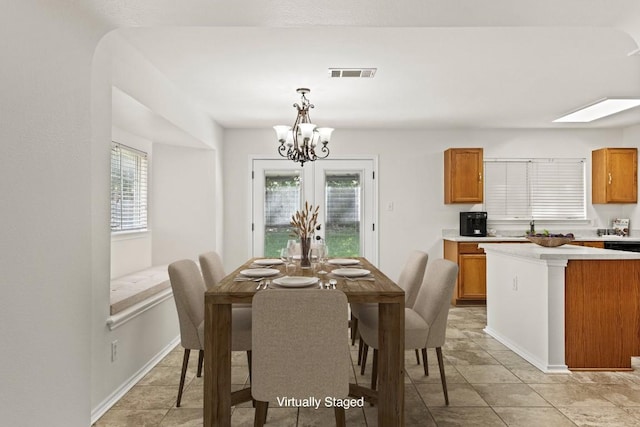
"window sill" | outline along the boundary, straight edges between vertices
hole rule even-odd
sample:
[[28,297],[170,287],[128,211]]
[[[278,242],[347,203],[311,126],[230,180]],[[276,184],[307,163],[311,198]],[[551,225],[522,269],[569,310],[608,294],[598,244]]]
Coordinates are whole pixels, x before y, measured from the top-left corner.
[[173,296],[171,288],[168,288],[147,298],[144,300],[122,311],[107,318],[107,325],[111,331],[121,326],[125,323],[168,299]]

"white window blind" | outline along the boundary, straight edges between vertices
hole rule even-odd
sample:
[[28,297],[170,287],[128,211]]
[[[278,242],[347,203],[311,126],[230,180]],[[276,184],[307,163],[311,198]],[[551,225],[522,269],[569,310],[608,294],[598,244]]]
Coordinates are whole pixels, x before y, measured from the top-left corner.
[[113,143],[111,153],[111,232],[142,230],[147,229],[147,154],[117,143]]
[[485,181],[485,209],[491,219],[553,219],[557,220],[574,219],[586,219],[585,172],[585,159],[526,159],[498,160],[486,159],[484,163]]

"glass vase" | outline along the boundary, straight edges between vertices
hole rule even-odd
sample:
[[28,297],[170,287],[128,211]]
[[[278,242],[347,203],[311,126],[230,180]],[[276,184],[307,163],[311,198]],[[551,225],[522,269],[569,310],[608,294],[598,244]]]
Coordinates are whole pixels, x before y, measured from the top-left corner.
[[310,255],[311,241],[311,237],[301,238],[300,241],[301,255],[301,259],[300,264],[301,268],[309,268],[311,265]]

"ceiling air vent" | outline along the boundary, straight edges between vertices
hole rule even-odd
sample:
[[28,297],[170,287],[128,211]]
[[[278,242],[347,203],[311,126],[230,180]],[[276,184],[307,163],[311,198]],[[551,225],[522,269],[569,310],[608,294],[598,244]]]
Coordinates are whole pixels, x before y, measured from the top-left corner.
[[351,77],[362,78],[373,78],[378,68],[329,68],[329,76],[333,78],[347,78]]

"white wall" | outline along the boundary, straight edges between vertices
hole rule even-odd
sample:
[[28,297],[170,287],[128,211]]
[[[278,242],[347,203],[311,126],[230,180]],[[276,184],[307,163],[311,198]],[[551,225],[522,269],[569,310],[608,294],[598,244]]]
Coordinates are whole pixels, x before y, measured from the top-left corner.
[[152,261],[154,265],[165,264],[184,258],[197,259],[199,254],[215,249],[216,239],[216,196],[215,192],[216,178],[216,158],[214,150],[195,149],[161,144],[156,144],[154,148],[154,185],[152,191],[153,201],[151,207],[154,218],[153,228]]
[[89,422],[90,394],[91,290],[91,102],[91,59],[96,44],[106,29],[102,23],[63,2],[25,0],[3,4],[0,20],[2,63],[0,74],[2,93],[0,108],[0,139],[3,149],[0,183],[2,198],[0,250],[0,286],[3,294],[0,300],[0,412],[1,424],[8,426],[87,426]]
[[[474,130],[410,131],[337,129],[330,144],[332,156],[379,154],[379,218],[380,266],[391,278],[397,278],[408,251],[414,248],[425,250],[434,258],[442,256],[441,231],[445,228],[458,229],[458,212],[471,209],[474,205],[445,205],[443,201],[443,151],[451,147],[483,147],[485,157],[587,157],[587,170],[590,171],[590,158],[592,149],[621,144],[622,130]],[[228,270],[246,260],[250,235],[250,199],[246,193],[249,188],[249,155],[277,156],[275,137],[271,129],[257,130],[234,130],[225,132],[225,217],[238,219],[225,222],[225,265]],[[588,216],[594,220],[594,226],[599,226],[611,216],[617,216],[627,212],[628,206],[616,205],[606,207],[590,206],[590,189],[588,195]],[[384,208],[392,201],[395,209],[389,212]]]
[[[629,127],[623,130],[623,146],[630,147],[640,148],[640,125]],[[638,204],[634,204],[632,205],[625,205],[624,214],[619,216],[625,218],[630,218],[630,226],[631,230],[640,230],[640,208]],[[640,167],[639,169],[639,175],[640,173]]]

